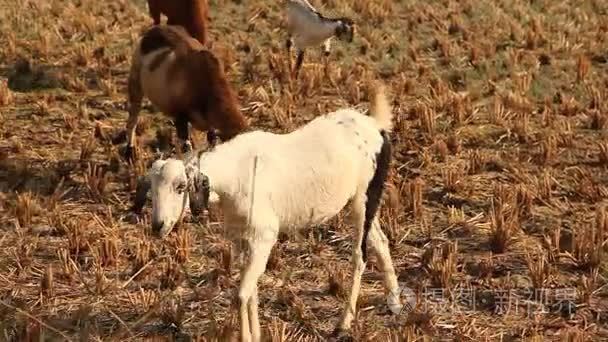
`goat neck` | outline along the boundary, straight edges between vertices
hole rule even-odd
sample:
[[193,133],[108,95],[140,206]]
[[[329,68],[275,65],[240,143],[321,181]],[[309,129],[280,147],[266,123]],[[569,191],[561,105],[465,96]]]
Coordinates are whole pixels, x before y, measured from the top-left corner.
[[184,161],[186,168],[192,168],[204,175],[209,179],[209,189],[212,193],[219,194],[226,192],[226,187],[230,185],[231,170],[234,170],[234,166],[220,153],[218,153],[218,149],[222,150],[223,145],[219,145],[207,150],[202,150],[197,152],[193,152],[184,159]]

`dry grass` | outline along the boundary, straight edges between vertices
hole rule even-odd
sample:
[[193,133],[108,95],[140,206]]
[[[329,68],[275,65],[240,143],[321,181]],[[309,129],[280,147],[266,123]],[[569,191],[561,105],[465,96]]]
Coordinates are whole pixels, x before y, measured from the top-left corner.
[[[210,0],[211,39],[252,125],[276,132],[290,131],[320,114],[351,104],[366,108],[367,84],[380,76],[391,90],[395,112],[394,163],[382,218],[400,283],[418,292],[419,304],[412,313],[392,316],[381,286],[380,266],[372,254],[364,275],[358,315],[352,335],[357,340],[421,341],[442,338],[449,340],[607,340],[606,244],[607,122],[608,46],[605,3],[600,1],[376,1],[311,1],[322,10],[351,16],[359,23],[354,44],[334,43],[328,69],[323,66],[320,51],[312,49],[297,81],[290,80],[280,26],[281,2]],[[165,242],[148,237],[150,207],[138,219],[128,212],[136,181],[159,151],[166,152],[176,143],[171,124],[145,101],[137,133],[139,162],[129,165],[119,156],[124,143],[126,84],[132,42],[151,21],[143,1],[0,1],[0,184],[0,334],[3,340],[179,340],[226,341],[238,336],[238,315],[234,305],[239,269],[217,213],[210,215],[208,224],[191,222],[189,215]],[[275,246],[266,274],[260,279],[260,314],[264,335],[271,341],[326,341],[340,315],[350,282],[350,228],[339,218],[321,227],[313,227]],[[522,308],[532,306],[520,293],[545,288],[575,290],[577,310],[571,317],[549,305],[545,313],[522,313]],[[499,315],[496,292],[513,291],[516,305]],[[476,291],[475,306],[463,304],[458,295],[468,288]],[[446,288],[444,302],[428,299],[429,288]],[[195,143],[205,139],[195,131]]]

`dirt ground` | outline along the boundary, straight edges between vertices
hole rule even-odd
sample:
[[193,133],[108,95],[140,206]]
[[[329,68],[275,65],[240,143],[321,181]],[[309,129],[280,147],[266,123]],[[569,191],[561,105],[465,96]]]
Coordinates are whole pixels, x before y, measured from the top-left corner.
[[[346,106],[368,108],[368,81],[384,79],[393,102],[395,118],[393,162],[381,218],[399,279],[413,310],[391,313],[375,256],[370,253],[351,337],[357,341],[465,341],[608,341],[607,259],[608,219],[605,206],[608,193],[608,2],[597,0],[466,1],[312,0],[313,5],[329,16],[351,16],[358,25],[353,43],[335,41],[326,67],[319,47],[308,52],[299,80],[290,80],[283,27],[283,1],[209,0],[212,49],[221,59],[252,127],[286,133],[318,116]],[[150,206],[139,219],[129,212],[136,181],[153,159],[155,149],[168,150],[176,140],[172,123],[148,103],[142,112],[138,139],[143,157],[133,165],[121,158],[126,120],[126,82],[133,45],[143,30],[152,23],[143,0],[71,1],[0,0],[0,339],[9,341],[58,340],[231,340],[239,335],[235,296],[239,283],[238,263],[221,225],[221,213],[214,211],[205,225],[189,216],[167,240],[160,241],[148,235]],[[260,314],[265,339],[272,341],[331,340],[350,284],[351,229],[343,214],[322,226],[305,228],[296,236],[284,237],[274,250],[266,272],[259,282]],[[204,134],[196,132],[195,143],[204,147]]]

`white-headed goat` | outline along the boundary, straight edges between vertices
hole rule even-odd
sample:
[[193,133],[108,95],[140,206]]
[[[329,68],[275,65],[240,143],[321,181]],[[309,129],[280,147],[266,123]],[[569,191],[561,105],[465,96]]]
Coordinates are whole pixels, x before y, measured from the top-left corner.
[[[184,161],[173,159],[155,161],[147,177],[138,184],[134,208],[140,211],[151,188],[153,210],[152,219],[153,231],[161,238],[168,234],[189,205],[194,215],[207,206],[210,195],[216,195],[225,218],[226,230],[234,240],[243,239],[248,243],[249,259],[242,273],[239,292],[242,341],[260,341],[260,327],[258,319],[257,280],[264,273],[270,252],[280,232],[323,223],[336,215],[349,203],[355,228],[353,241],[352,260],[354,268],[350,296],[336,332],[348,330],[353,320],[363,271],[367,260],[366,245],[368,238],[384,272],[385,288],[392,294],[396,293],[398,286],[389,250],[388,241],[379,224],[378,211],[391,159],[391,145],[389,134],[392,129],[392,113],[382,85],[378,85],[372,101],[369,117],[353,109],[341,109],[317,118],[289,134],[276,134],[257,130],[240,134],[229,141],[216,146],[209,151],[190,154]],[[396,298],[394,305],[400,306]]]
[[348,42],[353,42],[355,27],[353,20],[347,17],[333,18],[329,18],[324,16],[320,13],[306,0],[287,0],[287,27],[288,37],[286,43],[288,57],[291,62],[291,47],[295,44],[297,58],[294,73],[295,77],[297,77],[304,58],[305,49],[309,47],[318,46],[323,44],[323,48],[325,57],[329,56],[331,45],[331,39],[335,37]]

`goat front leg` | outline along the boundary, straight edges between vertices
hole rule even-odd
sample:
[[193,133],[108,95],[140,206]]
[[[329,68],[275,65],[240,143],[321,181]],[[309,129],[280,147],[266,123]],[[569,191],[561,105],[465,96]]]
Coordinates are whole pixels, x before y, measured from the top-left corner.
[[134,59],[132,63],[128,80],[128,88],[129,114],[126,127],[127,144],[125,152],[126,159],[132,161],[137,158],[135,151],[136,130],[138,121],[138,117],[141,110],[141,106],[143,98],[143,92],[140,81],[139,75],[140,67],[139,63]]
[[[257,313],[257,282],[260,276],[264,273],[271,250],[277,240],[278,230],[273,227],[266,226],[262,229],[269,229],[261,234],[260,238],[248,238],[249,256],[247,264],[241,276],[241,280],[239,292],[240,318],[241,326],[241,342],[247,342],[251,341],[259,342],[261,337],[261,331]],[[255,315],[250,313],[255,309]]]
[[305,53],[305,50],[303,50],[297,49],[297,56],[295,68],[293,72],[293,78],[297,79],[299,74],[300,69],[302,65]]
[[331,47],[331,38],[329,38],[324,41],[323,46],[323,52],[324,72],[326,77],[329,78],[329,59]]
[[293,67],[293,63],[291,55],[291,49],[293,45],[293,41],[291,37],[292,36],[288,36],[286,40],[285,44],[287,55],[288,63],[288,67],[291,73]]
[[327,39],[323,42],[323,52],[325,57],[327,57],[330,55],[331,47],[331,42],[332,38],[331,37]]
[[[401,310],[402,306],[399,297],[399,287],[392,260],[390,254],[388,239],[382,230],[377,215],[372,222],[372,226],[369,233],[368,240],[372,248],[376,254],[382,270],[384,274],[384,281],[385,289],[389,297],[389,303],[391,306],[392,311]],[[414,308],[407,308],[408,310],[412,310]]]
[[193,151],[193,146],[190,140],[189,128],[189,124],[188,117],[184,114],[179,114],[175,122],[176,131],[181,144],[180,148],[181,148],[182,153],[187,153]]

